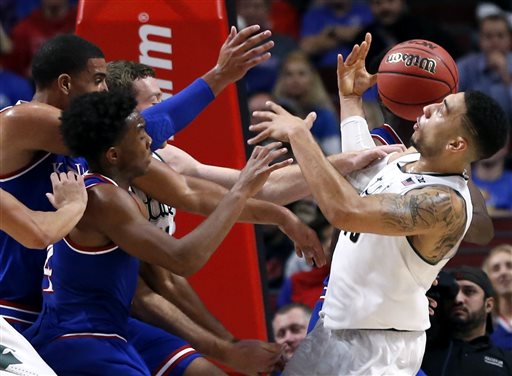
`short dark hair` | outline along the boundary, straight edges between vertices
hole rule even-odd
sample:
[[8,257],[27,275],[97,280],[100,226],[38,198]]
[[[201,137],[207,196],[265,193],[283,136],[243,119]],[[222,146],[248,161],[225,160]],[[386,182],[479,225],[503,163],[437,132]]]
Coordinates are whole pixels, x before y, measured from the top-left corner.
[[286,313],[290,311],[295,308],[301,309],[305,314],[311,315],[312,311],[312,309],[308,306],[302,303],[293,302],[285,305],[278,309],[275,313],[274,317],[278,315],[278,314],[281,315]]
[[109,89],[120,89],[132,92],[133,88],[133,82],[137,79],[143,79],[149,77],[156,77],[153,68],[144,64],[131,61],[121,60],[117,61],[109,62],[107,66],[107,73],[106,82]]
[[101,155],[112,146],[119,142],[127,131],[126,119],[134,110],[136,106],[136,101],[131,94],[124,91],[111,91],[107,92],[101,92],[89,93],[78,97],[72,101],[68,109],[62,112],[62,119],[61,131],[65,143],[73,155],[85,157],[89,163],[97,163]]
[[470,134],[476,147],[476,160],[488,158],[498,151],[505,145],[508,135],[508,131],[509,125],[507,117],[501,107],[494,99],[483,93],[478,91],[466,91],[464,97],[466,108],[466,112],[462,120]]
[[78,73],[86,68],[88,60],[94,58],[104,58],[104,55],[100,48],[88,41],[75,35],[69,34],[63,34],[48,40],[36,53],[32,62],[32,76],[37,87],[46,88],[56,79],[62,74],[73,74]]

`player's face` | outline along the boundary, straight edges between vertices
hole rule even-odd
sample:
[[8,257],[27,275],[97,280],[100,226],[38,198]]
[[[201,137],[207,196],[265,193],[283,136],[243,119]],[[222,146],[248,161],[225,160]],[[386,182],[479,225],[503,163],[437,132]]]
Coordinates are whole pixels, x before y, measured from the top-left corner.
[[301,308],[294,308],[283,314],[277,314],[273,321],[273,329],[276,343],[285,345],[284,355],[287,360],[290,359],[302,340],[306,337],[309,318]]
[[105,91],[107,90],[106,80],[106,71],[107,65],[105,59],[101,58],[93,58],[88,60],[86,68],[81,72],[71,76],[70,98],[72,98],[87,93]]
[[512,296],[512,254],[508,252],[504,251],[498,251],[491,256],[488,263],[488,275],[497,294],[500,295],[505,295]]
[[488,55],[494,52],[498,52],[505,54],[509,52],[511,45],[511,36],[507,25],[504,20],[491,20],[489,19],[482,22],[480,29],[480,47],[482,51]]
[[124,171],[126,176],[133,178],[142,175],[146,172],[151,160],[151,155],[150,146],[152,140],[145,130],[145,122],[138,111],[136,111],[127,117],[127,121],[128,129],[122,139],[116,147],[119,151],[120,160],[118,165],[119,171]]
[[483,288],[472,282],[465,280],[458,280],[457,283],[459,286],[459,291],[453,302],[447,305],[450,321],[457,324],[471,327],[472,325],[476,326],[485,322],[488,311],[493,307],[486,308]]
[[464,93],[458,93],[447,96],[442,102],[425,106],[423,114],[414,125],[414,132],[411,139],[411,143],[425,157],[434,156],[439,156],[446,147],[446,143],[461,133],[462,125],[462,116],[466,113],[466,108],[464,100]]
[[147,78],[137,79],[133,82],[133,90],[137,104],[136,110],[140,112],[149,107],[158,103],[162,102],[162,92],[160,88],[156,79],[152,77],[145,77]]
[[285,94],[291,97],[296,98],[304,96],[308,91],[312,82],[312,78],[313,74],[309,66],[302,62],[298,61],[290,61],[285,66],[282,73],[283,77],[283,90]]

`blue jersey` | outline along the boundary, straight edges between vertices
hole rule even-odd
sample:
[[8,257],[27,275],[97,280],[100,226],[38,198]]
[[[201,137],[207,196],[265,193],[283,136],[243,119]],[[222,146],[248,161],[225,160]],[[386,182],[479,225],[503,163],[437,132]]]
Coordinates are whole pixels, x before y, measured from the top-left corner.
[[[73,243],[68,237],[49,247],[44,269],[43,292],[43,309],[36,322],[24,333],[41,355],[58,374],[78,374],[86,365],[88,374],[114,375],[119,372],[144,375],[148,374],[146,365],[126,338],[130,306],[137,284],[139,261],[112,243],[101,247],[85,247]],[[102,184],[117,184],[108,178],[98,174],[84,174],[86,189]],[[103,356],[87,358],[75,354],[99,354]],[[65,355],[68,349],[73,349],[74,354]],[[88,364],[83,364],[86,358]]]
[[[43,311],[42,316],[56,314],[59,318],[59,326],[64,334],[85,332],[90,333],[99,333],[116,334],[124,337],[132,299],[136,288],[139,264],[138,259],[130,255],[112,243],[102,247],[84,247],[73,243],[68,237],[48,247],[47,257],[44,268],[43,293]],[[111,180],[101,175],[91,174],[85,174],[84,179],[87,190],[99,184],[117,184]]]
[[[0,315],[18,329],[23,329],[34,321],[41,307],[41,294],[40,290],[43,273],[43,266],[46,255],[45,250],[36,250],[26,248],[4,232],[0,230]],[[70,169],[84,171],[83,160],[59,156],[51,153],[41,152],[36,155],[32,162],[23,168],[7,175],[0,176],[0,187],[11,194],[30,209],[40,211],[55,211],[45,194],[52,191],[50,176],[51,172],[62,172]]]

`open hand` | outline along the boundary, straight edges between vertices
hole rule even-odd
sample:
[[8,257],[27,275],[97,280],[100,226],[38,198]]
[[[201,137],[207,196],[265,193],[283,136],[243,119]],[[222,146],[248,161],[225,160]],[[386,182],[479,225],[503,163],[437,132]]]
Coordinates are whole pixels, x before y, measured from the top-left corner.
[[79,205],[85,209],[87,202],[87,194],[82,176],[70,171],[66,173],[52,173],[50,177],[53,189],[53,193],[46,193],[46,195],[51,204],[57,209],[61,208],[67,205]]
[[245,75],[248,70],[260,63],[269,59],[271,55],[269,51],[274,45],[273,41],[262,42],[271,36],[271,32],[267,30],[260,32],[260,25],[254,25],[245,28],[238,32],[234,26],[231,27],[230,32],[226,40],[221,47],[216,66],[203,77],[216,96],[225,86],[237,81]]
[[365,65],[365,60],[371,44],[371,34],[366,32],[365,40],[360,44],[362,45],[355,44],[351,52],[344,61],[342,55],[338,55],[338,63],[337,72],[338,86],[340,98],[354,96],[361,96],[365,91],[376,83],[377,79],[377,75],[372,75],[367,72]]
[[249,131],[258,132],[256,136],[248,140],[248,144],[256,144],[268,138],[272,138],[284,142],[289,142],[289,134],[297,127],[305,127],[310,130],[316,118],[316,113],[312,112],[304,119],[292,115],[281,106],[273,102],[267,102],[268,111],[257,111],[253,112],[253,116],[263,119],[263,121],[257,124],[249,126]]
[[264,146],[256,146],[253,151],[245,167],[241,172],[238,180],[235,186],[244,192],[250,197],[256,194],[263,186],[271,172],[289,165],[294,161],[290,158],[283,161],[271,164],[274,160],[283,155],[287,152],[287,149],[282,147],[282,142],[274,142]]

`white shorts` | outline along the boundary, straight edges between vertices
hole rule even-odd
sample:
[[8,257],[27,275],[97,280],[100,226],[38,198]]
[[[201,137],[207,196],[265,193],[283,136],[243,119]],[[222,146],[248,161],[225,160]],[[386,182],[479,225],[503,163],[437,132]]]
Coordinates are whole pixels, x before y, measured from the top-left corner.
[[4,318],[0,317],[0,376],[8,375],[39,376],[57,376],[51,369],[41,358],[26,339],[11,326]]
[[331,330],[324,327],[323,320],[319,319],[313,331],[303,340],[284,370],[283,376],[289,376],[302,375],[306,376],[317,375],[339,376],[356,375],[416,375],[421,365],[426,343],[426,337],[425,332],[408,332],[388,330]]

